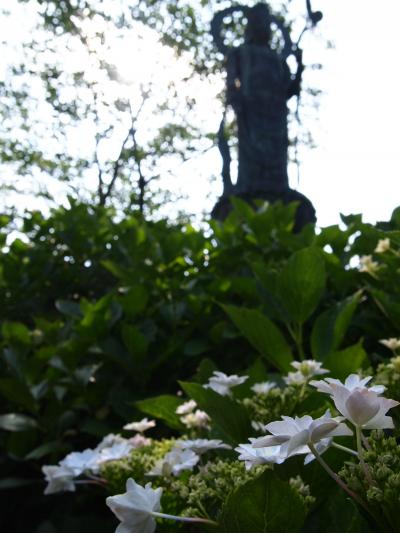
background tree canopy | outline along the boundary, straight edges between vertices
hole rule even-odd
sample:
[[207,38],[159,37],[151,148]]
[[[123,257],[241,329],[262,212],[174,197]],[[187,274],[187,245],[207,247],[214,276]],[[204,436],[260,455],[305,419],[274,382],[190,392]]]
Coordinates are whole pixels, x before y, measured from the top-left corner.
[[[3,168],[2,187],[11,201],[16,198],[14,193],[33,194],[58,203],[67,194],[102,205],[112,204],[124,209],[138,208],[149,213],[168,200],[174,201],[180,193],[176,175],[185,176],[184,180],[209,179],[219,173],[220,163],[214,157],[212,169],[193,175],[193,165],[186,174],[182,162],[197,159],[215,146],[215,137],[222,111],[223,91],[222,58],[213,45],[209,30],[212,14],[230,3],[215,1],[189,2],[152,1],[122,2],[23,0],[8,10],[2,8],[5,26],[16,28],[5,36],[7,55],[1,64],[5,79],[0,85],[0,112],[2,119],[0,134],[0,158]],[[237,45],[236,35],[243,31],[237,19],[227,20],[226,41]],[[291,25],[290,2],[277,1],[273,5],[275,13],[285,15],[286,24]],[[292,138],[311,144],[306,125],[302,132],[292,127]],[[312,106],[309,97],[316,94],[315,89],[305,92],[304,105],[310,110]],[[297,17],[296,36],[304,21]],[[163,181],[156,185],[161,175]]]

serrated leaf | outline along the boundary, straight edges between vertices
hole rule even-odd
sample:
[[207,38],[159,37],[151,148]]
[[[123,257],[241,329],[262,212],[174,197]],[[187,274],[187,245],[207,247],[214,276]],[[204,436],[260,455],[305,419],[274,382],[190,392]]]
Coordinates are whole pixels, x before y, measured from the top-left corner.
[[325,289],[326,276],[325,271],[325,263],[321,251],[313,247],[309,247],[301,250],[293,254],[288,261],[283,269],[279,279],[279,291],[281,299],[292,321],[296,323],[302,324],[309,318],[316,308],[322,296]]
[[175,412],[178,406],[182,403],[182,399],[171,395],[161,395],[159,396],[135,402],[135,407],[144,413],[156,418],[163,420],[168,426],[174,429],[182,430],[184,426],[180,420],[179,416]]
[[306,515],[305,507],[301,499],[288,483],[277,478],[272,470],[267,470],[258,478],[248,481],[230,494],[222,509],[221,516],[219,522],[222,528],[223,533],[264,533],[268,532],[275,533],[294,533],[300,531]]
[[338,302],[335,306],[321,314],[316,320],[314,324],[311,336],[311,345],[312,353],[314,358],[322,360],[331,353],[338,349],[343,340],[352,319],[355,310],[361,299],[362,293],[358,292],[342,302]]
[[247,411],[243,405],[226,396],[223,396],[210,389],[206,389],[201,385],[196,383],[180,382],[182,388],[190,398],[196,401],[199,408],[207,413],[212,420],[213,425],[218,431],[223,439],[230,444],[236,445],[242,442],[246,442],[253,433],[250,420]]
[[254,309],[241,308],[229,305],[222,305],[222,307],[245,337],[258,351],[262,355],[277,368],[285,373],[290,370],[293,359],[292,353],[289,345],[278,327],[268,318],[259,311]]

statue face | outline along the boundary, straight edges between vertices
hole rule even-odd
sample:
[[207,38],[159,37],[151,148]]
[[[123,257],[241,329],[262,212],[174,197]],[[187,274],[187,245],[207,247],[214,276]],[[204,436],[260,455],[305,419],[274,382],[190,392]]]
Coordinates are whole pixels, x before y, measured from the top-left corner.
[[249,10],[247,15],[248,21],[246,31],[246,42],[257,44],[268,44],[271,36],[271,28],[270,30],[271,19],[268,7],[266,4],[259,3]]

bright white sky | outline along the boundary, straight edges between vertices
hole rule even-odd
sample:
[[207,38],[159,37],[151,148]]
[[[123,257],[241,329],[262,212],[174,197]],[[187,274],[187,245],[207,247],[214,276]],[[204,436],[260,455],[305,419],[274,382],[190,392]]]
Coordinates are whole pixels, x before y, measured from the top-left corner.
[[[291,185],[306,195],[313,203],[317,211],[318,225],[322,227],[340,222],[340,214],[362,213],[365,221],[372,222],[389,219],[394,208],[400,205],[400,138],[398,134],[400,119],[400,75],[399,71],[400,45],[398,26],[400,19],[400,4],[393,0],[381,0],[378,4],[363,0],[339,0],[324,2],[313,2],[313,10],[321,9],[325,16],[317,28],[320,33],[335,44],[335,50],[325,50],[320,46],[317,51],[307,46],[307,36],[302,42],[305,62],[319,62],[323,64],[323,70],[315,76],[316,88],[323,89],[318,116],[319,120],[310,125],[317,148],[305,148],[301,154],[300,182],[298,186],[296,169],[290,167]],[[214,196],[206,200],[209,184],[193,180],[185,187],[190,197],[188,204],[191,211],[200,211],[204,205],[212,207]],[[207,164],[215,174],[221,166],[219,153],[215,151],[202,160],[202,165]],[[184,165],[188,176],[195,172],[199,162]],[[220,192],[220,184],[213,190]]]
[[[302,41],[305,63],[321,62],[324,70],[315,75],[315,87],[324,91],[320,105],[319,120],[309,124],[318,148],[302,150],[301,157],[300,182],[297,186],[295,169],[290,168],[291,184],[310,198],[316,208],[319,226],[326,226],[340,222],[339,213],[363,213],[365,221],[388,220],[393,209],[400,204],[400,155],[398,130],[400,122],[400,77],[398,71],[400,52],[400,40],[398,36],[398,26],[400,19],[400,4],[394,0],[382,0],[373,4],[367,0],[336,0],[328,2],[314,0],[312,8],[323,10],[324,18],[317,30],[336,45],[334,50],[325,50],[322,45],[317,48],[309,36]],[[211,187],[207,176],[219,175],[221,164],[219,151],[215,149],[182,165],[179,173],[164,180],[164,186],[173,190],[177,184],[190,198],[178,206],[188,211],[198,213],[205,209],[210,211],[223,186],[220,181]],[[203,100],[205,120],[212,121],[211,129],[218,130],[220,111],[212,103],[213,99],[206,84],[196,86],[198,100]],[[304,13],[305,0],[297,0]],[[132,58],[127,56],[126,60],[132,66]]]
[[394,208],[400,205],[400,140],[399,136],[400,112],[400,75],[399,71],[400,43],[399,34],[400,4],[394,0],[382,0],[373,3],[365,0],[336,0],[315,5],[324,11],[324,19],[321,23],[321,32],[335,43],[335,50],[327,52],[321,60],[324,66],[323,74],[326,95],[322,98],[318,124],[314,125],[313,132],[318,148],[304,153],[299,190],[308,196],[316,207],[319,226],[326,226],[338,221],[340,213],[363,213],[365,221],[387,220]]

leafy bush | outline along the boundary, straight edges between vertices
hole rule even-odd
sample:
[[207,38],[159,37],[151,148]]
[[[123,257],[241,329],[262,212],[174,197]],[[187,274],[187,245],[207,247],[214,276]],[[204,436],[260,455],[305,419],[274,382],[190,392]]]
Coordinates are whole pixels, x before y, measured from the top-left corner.
[[[37,212],[27,212],[23,219],[19,238],[9,242],[16,221],[1,217],[3,252],[0,259],[1,331],[2,355],[0,393],[2,397],[0,445],[4,451],[2,489],[26,494],[38,479],[42,463],[53,463],[70,451],[91,446],[101,437],[117,430],[141,410],[153,416],[158,403],[150,399],[163,393],[171,404],[163,416],[179,430],[179,420],[172,415],[177,380],[190,379],[192,386],[207,379],[217,367],[229,372],[265,373],[288,372],[292,361],[311,356],[323,362],[335,377],[343,378],[353,371],[383,362],[391,353],[378,340],[399,336],[400,312],[398,279],[400,234],[400,210],[395,210],[390,221],[373,226],[362,222],[361,216],[343,217],[343,228],[334,225],[317,232],[310,225],[295,235],[292,231],[296,206],[260,205],[257,211],[236,200],[234,210],[224,223],[211,222],[208,230],[196,230],[188,223],[146,222],[136,215],[118,218],[112,210],[70,202],[70,207],[53,210],[47,219]],[[36,491],[31,501],[30,530],[42,522],[49,506]],[[390,238],[389,248],[374,253],[379,242]],[[24,516],[15,529],[25,530]],[[363,257],[359,268],[356,257]]]

